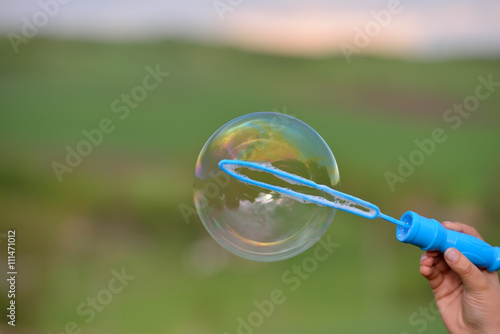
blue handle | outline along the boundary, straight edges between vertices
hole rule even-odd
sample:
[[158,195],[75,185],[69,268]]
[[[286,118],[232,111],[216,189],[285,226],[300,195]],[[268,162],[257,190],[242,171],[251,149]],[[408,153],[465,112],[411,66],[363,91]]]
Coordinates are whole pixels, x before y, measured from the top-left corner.
[[400,220],[410,225],[410,227],[406,227],[398,226],[396,233],[397,239],[402,242],[412,244],[419,247],[423,250],[438,250],[443,252],[447,249],[452,247],[457,249],[461,252],[473,263],[479,267],[483,267],[491,271],[496,271],[500,269],[500,247],[493,247],[487,243],[479,239],[466,234],[446,229],[436,220],[423,217],[409,210],[402,216]]

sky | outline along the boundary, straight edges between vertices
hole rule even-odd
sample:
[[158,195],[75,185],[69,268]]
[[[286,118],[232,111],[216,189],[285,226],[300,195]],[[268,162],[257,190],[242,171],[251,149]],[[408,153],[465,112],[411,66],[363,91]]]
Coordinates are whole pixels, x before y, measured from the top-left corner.
[[[354,2],[333,0],[191,0],[183,1],[155,0],[0,0],[0,34],[4,36],[21,36],[27,38],[42,36],[126,41],[177,38],[227,45],[259,52],[308,56],[321,56],[333,54],[374,54],[418,58],[476,56],[500,56],[500,0],[434,0],[401,0],[377,1],[359,0]],[[31,24],[36,30],[29,30]]]

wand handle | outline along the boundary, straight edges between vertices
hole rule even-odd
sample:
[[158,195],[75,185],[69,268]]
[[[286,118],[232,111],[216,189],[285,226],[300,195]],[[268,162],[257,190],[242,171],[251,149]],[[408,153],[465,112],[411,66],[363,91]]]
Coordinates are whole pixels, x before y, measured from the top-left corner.
[[477,266],[485,268],[490,271],[496,271],[500,269],[500,248],[491,246],[486,242],[472,236],[445,228],[436,220],[423,217],[412,211],[408,211],[402,216],[400,220],[410,225],[409,227],[398,226],[396,233],[397,239],[402,242],[412,244],[419,247],[423,250],[438,250],[442,252],[451,247],[455,248],[465,255],[469,260]]

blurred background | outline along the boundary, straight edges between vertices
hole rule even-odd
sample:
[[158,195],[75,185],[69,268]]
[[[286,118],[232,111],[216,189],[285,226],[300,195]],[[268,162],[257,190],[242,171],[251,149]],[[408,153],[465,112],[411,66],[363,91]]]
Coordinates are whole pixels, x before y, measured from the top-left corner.
[[[493,1],[430,1],[390,3],[382,1],[206,1],[27,0],[1,1],[0,10],[0,265],[3,278],[7,271],[6,232],[12,228],[17,229],[17,315],[15,333],[227,333],[443,333],[444,327],[435,314],[428,285],[418,272],[421,250],[395,241],[394,226],[380,221],[370,221],[338,212],[326,236],[341,246],[292,292],[281,275],[314,254],[312,249],[292,259],[275,263],[259,263],[240,259],[218,246],[209,236],[193,209],[192,186],[196,158],[207,139],[221,126],[235,117],[258,111],[275,111],[295,116],[313,127],[329,144],[337,160],[343,190],[379,205],[383,212],[397,217],[409,209],[439,220],[461,221],[476,227],[491,244],[500,245],[499,200],[500,134],[500,3]],[[400,164],[419,148],[414,141],[428,139],[435,128],[441,128],[447,136],[403,182],[388,184],[387,172],[397,175]],[[268,299],[275,288],[283,291],[287,299],[257,326],[242,328],[256,309],[254,302]],[[0,281],[2,313],[9,301],[5,277]],[[2,314],[1,333],[15,332]],[[459,113],[448,109],[466,103],[470,112]],[[490,95],[482,100],[474,98],[478,85],[481,93]]]

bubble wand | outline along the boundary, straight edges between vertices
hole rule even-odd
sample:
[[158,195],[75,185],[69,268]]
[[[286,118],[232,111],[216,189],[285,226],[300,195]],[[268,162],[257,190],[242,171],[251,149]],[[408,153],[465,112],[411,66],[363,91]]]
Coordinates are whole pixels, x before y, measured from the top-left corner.
[[[423,217],[412,211],[408,211],[402,215],[400,220],[391,217],[382,213],[376,205],[333,189],[325,185],[320,185],[315,182],[279,169],[268,163],[262,163],[238,160],[223,159],[218,164],[220,169],[232,177],[244,183],[280,193],[284,196],[306,203],[314,203],[318,205],[337,209],[369,219],[381,218],[398,226],[396,232],[396,236],[399,241],[417,246],[424,250],[438,250],[442,252],[451,247],[458,249],[473,263],[479,267],[483,267],[491,271],[496,271],[500,269],[500,247],[494,247],[479,239],[466,234],[444,228],[438,221]],[[304,186],[315,189],[331,196],[332,200],[324,197],[311,195],[256,180],[240,173],[236,169],[245,168],[256,171],[268,173],[290,184]]]

